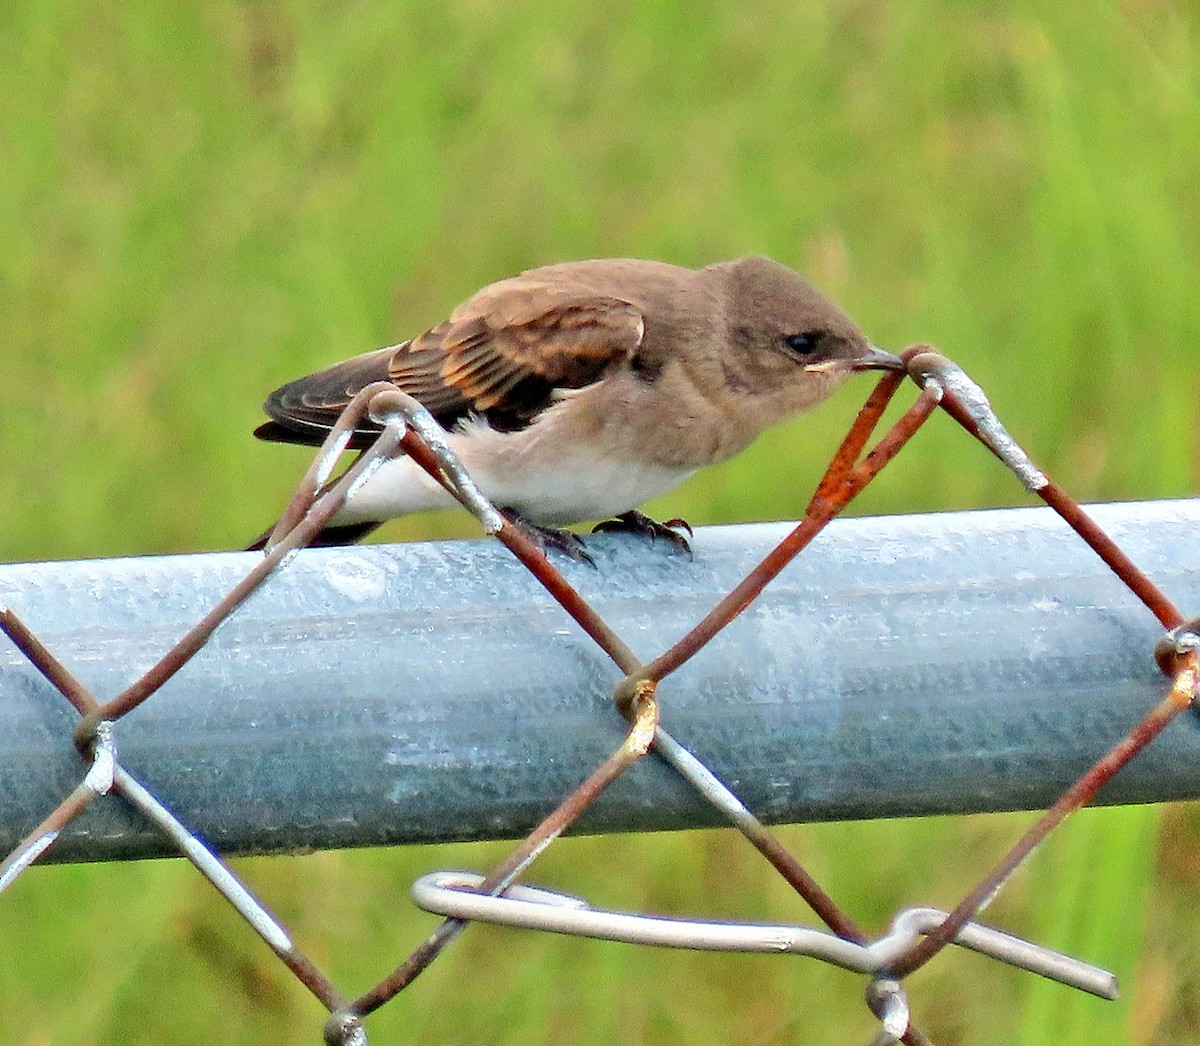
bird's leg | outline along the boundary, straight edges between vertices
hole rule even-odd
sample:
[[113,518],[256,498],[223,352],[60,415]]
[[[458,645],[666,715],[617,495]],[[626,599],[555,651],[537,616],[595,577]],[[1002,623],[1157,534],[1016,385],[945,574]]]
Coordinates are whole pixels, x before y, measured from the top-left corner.
[[498,509],[508,522],[522,531],[543,554],[552,549],[560,552],[572,559],[583,561],[594,565],[593,559],[587,551],[582,538],[573,532],[534,524],[513,509],[505,507]]
[[617,516],[616,518],[598,523],[593,529],[593,533],[622,532],[632,533],[655,540],[664,539],[691,557],[693,553],[691,542],[693,534],[691,526],[684,519],[674,518],[661,523],[636,510],[631,510]]

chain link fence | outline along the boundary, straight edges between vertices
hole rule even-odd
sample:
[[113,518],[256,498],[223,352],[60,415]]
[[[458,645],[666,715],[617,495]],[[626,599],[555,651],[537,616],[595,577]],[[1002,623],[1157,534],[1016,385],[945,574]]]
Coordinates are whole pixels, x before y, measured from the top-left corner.
[[[754,565],[748,549],[726,549],[709,568],[663,553],[658,572],[622,578],[616,554],[592,574],[560,571],[484,498],[445,447],[440,430],[418,404],[386,384],[362,390],[330,436],[252,569],[236,578],[245,558],[226,556],[205,583],[224,577],[229,590],[178,642],[171,612],[147,627],[137,600],[106,610],[114,630],[138,636],[121,654],[142,674],[114,694],[82,684],[68,655],[69,631],[50,647],[21,605],[0,606],[0,629],[62,697],[61,713],[13,725],[15,737],[73,738],[83,763],[52,799],[15,785],[5,820],[41,817],[0,866],[0,892],[52,847],[64,858],[182,853],[327,1009],[326,1043],[366,1043],[363,1019],[405,989],[472,920],[665,946],[807,954],[862,974],[880,1043],[929,1041],[911,1018],[903,980],[952,943],[1107,998],[1117,987],[1105,970],[982,925],[976,917],[1041,841],[1128,765],[1105,800],[1157,799],[1198,794],[1186,761],[1142,750],[1197,697],[1200,632],[1098,524],[1034,465],[1002,428],[979,389],[953,364],[922,346],[904,355],[919,397],[869,451],[871,436],[904,377],[888,374],[869,398],[795,529],[778,538]],[[848,637],[820,624],[827,579],[812,579],[811,631],[780,625],[768,586],[940,407],[978,438],[1071,527],[1148,611],[1146,625],[1161,630],[1154,652],[1164,680],[1157,685],[1127,654],[1135,626],[1123,611],[1084,626],[1071,617],[1070,577],[1058,602],[1013,597],[1026,577],[995,573],[977,586],[975,632],[954,630],[966,608],[938,603],[934,560],[909,560],[914,596],[906,605],[866,586],[852,596],[877,610]],[[981,762],[959,707],[921,716],[922,670],[905,651],[921,611],[937,614],[954,662],[1000,681],[1023,672],[1054,714],[1027,717],[1061,768],[1063,743],[1074,743],[1081,770],[1002,860],[949,913],[920,908],[899,913],[889,933],[872,939],[750,809],[777,820],[1025,806],[1052,798],[1009,778],[1003,760]],[[414,899],[445,921],[370,989],[354,998],[338,988],[216,853],[516,834],[535,821],[521,843],[489,875],[434,874],[414,885]],[[225,779],[261,725],[252,710],[266,693],[280,710],[316,650],[325,681],[366,675],[366,689],[412,678],[411,723],[441,740],[442,760],[413,757],[426,741],[395,739],[392,765],[421,764],[391,801],[399,818],[356,824],[353,736],[370,726],[371,707],[299,703],[292,734],[258,770],[313,800],[304,811],[259,809],[247,819],[196,813],[210,828],[205,842],[178,815],[188,792],[138,769],[154,696],[256,592],[234,641],[217,643],[203,675],[172,696],[192,718],[161,720],[159,738],[203,752]],[[729,822],[767,859],[827,928],[723,924],[591,910],[581,902],[516,883],[554,840],[583,817],[589,830]],[[390,590],[382,560],[354,552],[320,553],[321,586],[292,558],[338,510],[348,490],[384,460],[406,452],[451,492],[525,569],[482,552],[434,563],[426,550],[391,568],[427,590],[458,594],[456,642],[426,638],[424,654],[401,659],[365,632],[347,646],[327,641],[329,591],[346,610],[343,628],[356,631],[353,607]],[[830,780],[793,773],[794,736],[738,689],[712,685],[738,676],[757,687],[824,687],[821,678],[794,678],[798,662],[783,655],[803,643],[826,643],[832,653],[822,664],[858,696],[859,750],[837,756],[856,772]],[[564,779],[562,769],[582,765],[596,738],[576,706],[543,700],[521,709],[461,705],[448,713],[423,698],[441,687],[520,693],[522,677],[558,679],[567,695],[607,689],[628,727],[623,741],[583,775]],[[676,698],[658,687],[678,672],[696,698],[680,704],[678,724],[706,709],[711,751],[676,741]],[[719,732],[738,729],[747,706],[758,713],[756,772],[730,764]],[[328,481],[352,429],[367,416],[382,427],[378,438],[341,477]],[[514,602],[511,592],[479,582],[533,577],[558,607]],[[1137,709],[1097,700],[1098,682],[1119,677],[1146,702]],[[1055,625],[1054,639],[1008,648],[1015,605],[1032,630]],[[71,832],[81,811],[105,797],[112,830]],[[830,708],[814,702],[802,727],[815,744],[830,743]],[[668,605],[675,620],[694,614],[695,626],[673,644],[656,627]],[[609,790],[632,766],[658,767],[633,787]],[[76,590],[60,595],[75,607],[104,603],[100,591]],[[593,644],[587,655],[553,640],[577,629]],[[286,593],[290,631],[267,628]],[[39,571],[31,567],[4,600],[14,605]],[[278,582],[299,575],[272,603],[270,578],[288,563]],[[160,576],[164,606],[188,607]],[[323,786],[317,768],[349,787],[336,794]],[[879,555],[900,559],[912,536]],[[644,662],[634,647],[659,651]],[[997,666],[992,649],[1010,650]]]

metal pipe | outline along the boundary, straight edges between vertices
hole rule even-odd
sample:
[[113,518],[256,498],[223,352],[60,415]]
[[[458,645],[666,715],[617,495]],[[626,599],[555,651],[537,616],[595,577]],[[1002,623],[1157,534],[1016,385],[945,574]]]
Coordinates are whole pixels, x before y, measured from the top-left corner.
[[[1161,629],[1150,615],[1048,509],[1023,509],[837,521],[744,614],[658,689],[665,725],[766,821],[781,822],[1044,807],[1158,700],[1165,688],[1152,654]],[[115,726],[123,765],[218,850],[231,853],[519,836],[557,803],[618,743],[626,728],[610,702],[619,672],[498,543],[467,541],[303,551],[266,584],[162,690]],[[0,565],[0,596],[101,700],[118,692],[154,661],[252,566],[255,553]],[[677,639],[787,531],[786,523],[698,529],[694,559],[624,535],[589,538],[596,565],[565,563],[568,578],[645,661]],[[77,715],[4,638],[0,638],[0,852],[7,851],[78,785],[83,767],[70,739]],[[1187,613],[1200,606],[1200,500],[1095,507],[1096,519]],[[580,828],[591,832],[694,827],[719,823],[719,815],[657,759],[634,766],[584,817]],[[1200,729],[1186,716],[1116,777],[1100,796],[1103,802],[1145,802],[1200,797]],[[87,861],[174,853],[169,843],[117,798],[94,802],[44,858]]]

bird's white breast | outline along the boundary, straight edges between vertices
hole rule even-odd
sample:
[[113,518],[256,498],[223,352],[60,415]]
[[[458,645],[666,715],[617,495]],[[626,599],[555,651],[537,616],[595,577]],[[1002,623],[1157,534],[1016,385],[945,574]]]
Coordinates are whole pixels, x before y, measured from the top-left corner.
[[[615,516],[673,488],[694,470],[661,466],[631,459],[616,448],[608,449],[603,439],[581,438],[572,425],[560,423],[561,413],[550,410],[529,427],[517,432],[498,432],[479,419],[471,421],[448,435],[448,443],[485,496],[499,507],[514,509],[531,522],[554,525]],[[385,464],[357,490],[351,502],[337,516],[338,523],[383,519],[456,504],[450,495],[409,459],[402,458]]]

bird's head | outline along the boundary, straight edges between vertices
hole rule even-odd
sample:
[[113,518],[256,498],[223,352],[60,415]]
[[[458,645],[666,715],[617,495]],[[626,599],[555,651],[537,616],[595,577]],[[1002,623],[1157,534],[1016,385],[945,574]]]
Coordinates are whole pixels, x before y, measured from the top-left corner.
[[871,345],[858,328],[838,306],[793,270],[764,257],[753,256],[711,267],[723,271],[731,351],[726,361],[728,383],[759,402],[774,415],[768,422],[808,410],[826,398],[853,372],[865,370],[904,370],[901,358]]

